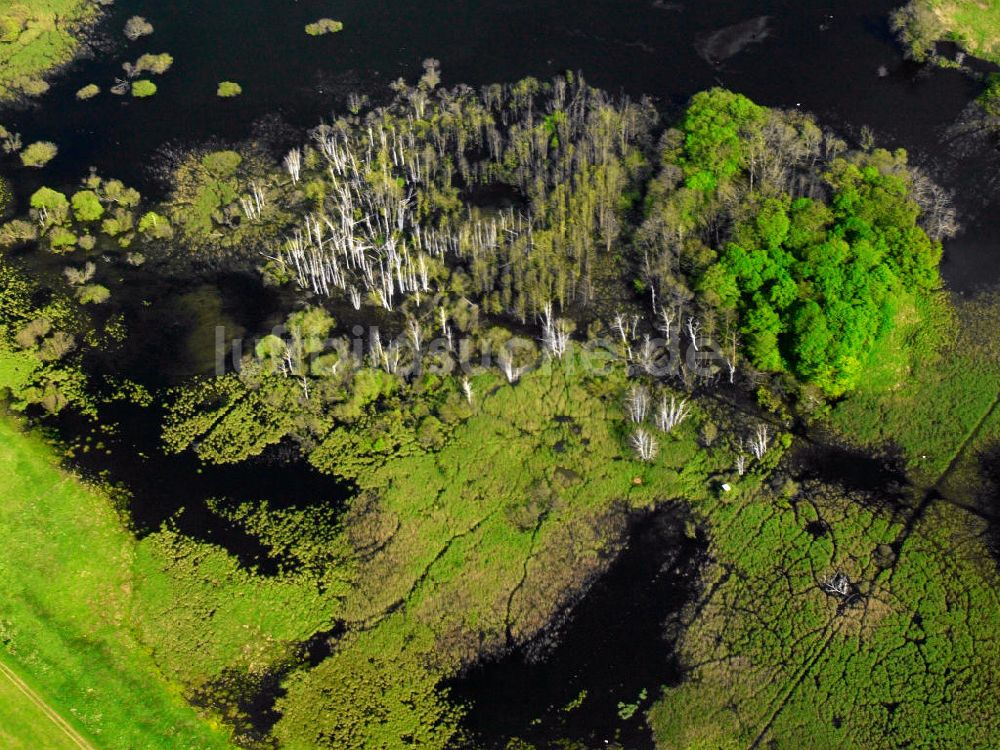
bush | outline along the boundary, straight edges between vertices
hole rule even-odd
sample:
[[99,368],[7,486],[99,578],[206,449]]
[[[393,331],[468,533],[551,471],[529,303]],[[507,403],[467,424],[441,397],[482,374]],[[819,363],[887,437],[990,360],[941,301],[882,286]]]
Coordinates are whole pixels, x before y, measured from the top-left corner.
[[157,85],[148,79],[142,79],[137,81],[133,82],[131,89],[131,93],[134,98],[146,98],[154,95],[157,91]]
[[59,217],[65,217],[68,211],[69,206],[69,202],[64,194],[47,187],[42,187],[33,194],[30,199],[30,204],[32,208],[46,211]]
[[58,154],[58,148],[55,143],[44,141],[29,144],[21,154],[21,161],[24,166],[29,167],[41,168],[53,159]]
[[13,196],[9,182],[4,178],[0,176],[0,215],[6,213],[10,205]]
[[140,74],[144,72],[148,72],[152,74],[163,74],[172,66],[173,58],[169,53],[162,53],[160,54],[142,54],[131,68],[134,74]]
[[83,190],[74,194],[72,198],[72,206],[74,215],[77,220],[83,222],[90,222],[100,220],[104,213],[104,207],[101,203],[97,194],[89,190]]
[[230,81],[223,81],[218,84],[217,96],[224,98],[229,98],[239,96],[242,92],[242,88],[240,84]]
[[343,29],[343,23],[338,21],[327,18],[323,18],[305,26],[305,30],[307,34],[314,36],[324,35],[330,33],[337,33]]
[[88,100],[95,97],[100,94],[101,90],[96,84],[88,84],[77,91],[76,98],[81,101]]
[[152,34],[154,30],[153,26],[144,18],[140,16],[132,16],[126,23],[124,29],[124,34],[130,41],[134,41],[143,36]]
[[101,304],[107,301],[110,297],[110,291],[105,287],[99,284],[88,284],[77,289],[77,298],[83,304]]

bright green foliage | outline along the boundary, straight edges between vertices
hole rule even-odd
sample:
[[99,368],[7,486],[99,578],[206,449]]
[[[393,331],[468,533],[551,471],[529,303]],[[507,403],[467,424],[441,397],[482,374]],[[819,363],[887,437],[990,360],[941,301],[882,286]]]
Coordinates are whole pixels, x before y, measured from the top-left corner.
[[246,570],[223,549],[189,539],[167,528],[139,542],[136,554],[134,611],[139,638],[157,653],[159,666],[173,679],[197,690],[221,678],[226,670],[258,672],[289,657],[297,644],[307,640],[317,631],[331,628],[335,598],[322,594],[315,579],[304,574],[268,578]]
[[279,219],[277,223],[247,221],[240,204],[240,198],[249,194],[251,182],[265,187],[273,178],[265,174],[260,156],[252,152],[241,154],[235,151],[226,150],[188,155],[174,171],[172,197],[165,207],[171,223],[184,239],[187,246],[193,250],[205,252],[238,248],[246,251],[261,242],[272,241],[286,219],[281,205],[268,205],[268,215]]
[[[1000,353],[995,332],[1000,324],[1000,306],[990,297],[960,304],[956,313],[951,311],[943,298],[924,311],[903,309],[898,330],[885,348],[877,352],[860,387],[832,411],[832,424],[844,438],[873,450],[895,445],[902,451],[909,473],[919,485],[934,485],[968,441],[976,438],[977,427],[993,408],[1000,389]],[[975,462],[976,451],[969,445],[966,460]],[[976,472],[965,472],[969,478]]]
[[[46,187],[40,189],[31,197],[32,217],[37,225],[30,230],[16,219],[0,229],[0,240],[8,244],[15,244],[41,235],[45,245],[54,252],[66,252],[78,246],[87,250],[93,250],[97,242],[95,223],[99,222],[100,233],[115,240],[115,245],[120,248],[128,247],[135,237],[135,209],[141,201],[140,193],[117,180],[105,180],[94,174],[84,180],[84,189],[76,192],[70,203],[65,195]],[[165,239],[171,236],[169,224],[165,221],[163,226],[143,233],[147,239]]]
[[131,86],[131,93],[134,98],[145,98],[155,95],[157,88],[156,84],[147,79],[139,79],[141,80],[134,81]]
[[279,703],[283,716],[274,733],[284,748],[337,748],[341,750],[376,750],[394,747],[448,748],[457,731],[458,709],[450,704],[436,689],[439,678],[397,640],[385,643],[382,634],[383,626],[376,635],[363,634],[343,640],[335,654],[309,673],[297,676],[287,683],[291,696]]
[[327,18],[323,18],[305,26],[306,33],[312,36],[318,36],[341,31],[343,28],[343,23],[338,21]]
[[711,191],[743,170],[746,165],[747,153],[742,142],[748,130],[761,128],[767,119],[767,110],[758,106],[745,97],[718,88],[694,95],[682,123],[685,156],[681,161],[684,167],[688,187],[698,190]]
[[240,84],[230,81],[223,81],[218,84],[217,95],[222,98],[230,98],[238,96],[242,93],[242,88]]
[[[643,230],[650,241],[660,245],[662,255],[651,267],[650,282],[661,288],[661,296],[692,281],[677,274],[676,268],[687,266],[706,313],[723,324],[722,340],[736,336],[744,342],[744,353],[754,367],[766,371],[791,373],[801,382],[819,387],[827,395],[836,396],[855,388],[870,351],[880,345],[892,327],[899,307],[939,286],[940,243],[932,242],[918,223],[922,212],[910,194],[911,179],[904,154],[883,151],[829,158],[821,171],[820,130],[802,115],[769,112],[732,93],[718,89],[694,96],[679,133],[666,136],[664,172],[651,190],[650,216]],[[830,191],[829,205],[815,198],[792,198],[785,186],[792,181],[813,183],[812,192]],[[714,250],[707,243],[719,241],[718,225],[732,227]]]
[[764,370],[789,370],[803,381],[816,384],[833,396],[855,387],[870,350],[878,344],[892,324],[899,304],[908,294],[925,293],[939,283],[937,268],[941,250],[915,224],[918,211],[900,177],[879,171],[878,167],[836,162],[829,179],[835,191],[831,210],[805,197],[790,204],[787,199],[764,200],[755,219],[736,228],[733,240],[701,280],[701,289],[719,296],[720,307],[738,312],[752,364]]
[[110,297],[110,291],[105,286],[98,284],[88,284],[78,288],[76,295],[78,300],[83,304],[101,304],[107,301]]
[[29,144],[20,154],[23,166],[40,168],[44,166],[56,156],[58,152],[58,147],[54,143],[43,141]]
[[1000,118],[1000,75],[996,74],[991,74],[987,79],[987,85],[984,91],[980,95],[977,100],[985,112],[992,118]]
[[37,307],[30,301],[35,288],[26,278],[9,265],[0,263],[0,373],[0,398],[19,412],[37,404],[49,412],[56,413],[71,403],[81,411],[92,412],[85,390],[85,379],[72,355],[77,345],[80,324],[66,300],[58,297],[43,307]]
[[32,208],[44,210],[54,215],[54,220],[60,220],[68,216],[69,202],[64,194],[46,187],[42,187],[33,194],[30,199],[30,204]]
[[[225,734],[204,723],[163,678],[147,652],[124,625],[131,617],[132,564],[136,545],[113,510],[111,499],[58,468],[59,457],[48,445],[19,431],[8,418],[0,421],[0,473],[3,477],[0,528],[5,543],[0,548],[0,585],[4,593],[0,657],[25,676],[59,712],[104,750],[200,748],[228,748]],[[14,733],[17,743],[17,725],[5,724],[0,733]],[[24,717],[28,708],[14,703],[9,707]],[[56,748],[60,745],[44,744],[30,748]],[[0,378],[4,370],[0,349]],[[5,747],[19,746],[5,741]]]
[[92,222],[100,220],[104,214],[104,207],[101,203],[97,194],[90,190],[81,190],[74,194],[71,202],[74,216],[78,222]]
[[139,233],[145,236],[157,239],[170,239],[173,235],[173,231],[168,219],[161,215],[153,211],[149,211],[140,218],[138,225],[138,229]]

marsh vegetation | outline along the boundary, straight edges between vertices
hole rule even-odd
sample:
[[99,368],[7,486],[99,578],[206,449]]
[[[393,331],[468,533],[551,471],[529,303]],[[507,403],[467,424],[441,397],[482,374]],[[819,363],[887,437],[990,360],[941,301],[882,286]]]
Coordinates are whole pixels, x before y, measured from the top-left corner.
[[[59,427],[68,439],[47,447],[3,424],[1,460],[13,466],[3,524],[11,554],[33,564],[0,566],[13,604],[0,625],[6,655],[44,680],[62,710],[106,747],[382,748],[642,746],[665,748],[986,746],[996,734],[996,566],[987,551],[992,527],[976,488],[1000,433],[994,300],[956,305],[941,289],[942,244],[958,229],[951,197],[901,151],[848,142],[799,110],[769,109],[722,87],[695,94],[681,112],[665,116],[650,99],[608,95],[575,73],[488,86],[444,85],[439,62],[427,59],[418,80],[347,98],[347,108],[304,133],[280,127],[247,141],[176,148],[160,161],[166,193],[149,196],[94,171],[75,184],[33,185],[23,206],[0,226],[0,392],[7,410]],[[647,671],[603,696],[572,680],[483,736],[483,693],[462,692],[463,680],[517,654],[544,654],[606,575],[645,537],[636,531],[671,511],[652,586],[693,549],[675,609],[637,613]],[[895,457],[892,485],[801,469],[804,444],[818,456]],[[159,345],[181,351],[229,315],[238,321],[199,365],[163,375],[145,358]],[[126,65],[122,93],[148,97],[173,57],[145,53]],[[210,322],[190,327],[156,286],[165,279]],[[209,280],[239,276],[252,314],[239,315]],[[56,449],[87,469],[97,488],[54,469]],[[234,97],[241,85],[224,80],[216,94]],[[316,33],[340,31],[340,23],[321,19]],[[153,29],[133,18],[129,39]],[[39,148],[16,148],[27,165]],[[579,717],[602,716],[599,733]]]

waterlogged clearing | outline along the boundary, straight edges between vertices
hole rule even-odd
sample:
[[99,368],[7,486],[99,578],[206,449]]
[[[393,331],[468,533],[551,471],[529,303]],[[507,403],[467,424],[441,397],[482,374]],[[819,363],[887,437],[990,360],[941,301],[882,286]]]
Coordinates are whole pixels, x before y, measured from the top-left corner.
[[[790,747],[990,747],[998,733],[997,698],[991,676],[997,668],[997,626],[1000,621],[996,568],[981,542],[982,521],[944,503],[894,516],[878,509],[879,499],[844,495],[838,488],[807,484],[782,491],[753,491],[712,512],[714,534],[710,553],[716,561],[681,643],[681,659],[691,672],[684,686],[668,690],[649,716],[661,748],[763,748],[773,742]],[[820,585],[839,572],[851,582],[843,594],[828,592]]]

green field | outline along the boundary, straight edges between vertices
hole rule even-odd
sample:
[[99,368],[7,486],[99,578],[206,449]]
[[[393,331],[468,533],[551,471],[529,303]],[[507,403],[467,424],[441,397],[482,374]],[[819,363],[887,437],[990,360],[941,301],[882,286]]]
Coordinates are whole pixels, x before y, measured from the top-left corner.
[[28,686],[8,667],[0,660],[0,745],[9,750],[33,750],[38,747],[50,750],[78,750],[93,748],[90,744],[49,709],[43,699]]
[[[35,435],[26,435],[7,417],[0,419],[0,476],[5,477],[0,492],[0,588],[4,592],[0,612],[0,656],[43,696],[46,702],[101,748],[226,748],[225,735],[206,724],[161,677],[151,660],[128,631],[128,621],[132,589],[133,538],[123,529],[107,497],[58,468],[52,448]],[[6,696],[11,684],[0,687],[0,725],[4,734],[2,747],[58,748],[73,746],[23,693]]]

